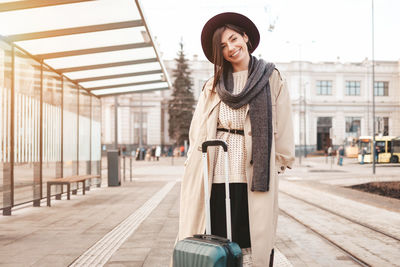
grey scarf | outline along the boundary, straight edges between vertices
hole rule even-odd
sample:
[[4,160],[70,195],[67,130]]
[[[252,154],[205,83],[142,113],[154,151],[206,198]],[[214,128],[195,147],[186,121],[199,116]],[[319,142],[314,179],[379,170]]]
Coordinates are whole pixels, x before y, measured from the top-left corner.
[[232,94],[233,88],[233,77],[231,68],[224,70],[223,79],[220,79],[216,88],[217,93],[223,102],[233,109],[237,109],[249,103],[249,112],[251,124],[252,138],[252,150],[253,176],[251,187],[251,191],[257,191],[264,192],[269,191],[270,171],[270,163],[272,139],[272,112],[271,95],[269,82],[269,78],[275,68],[274,64],[265,62],[263,59],[259,60],[251,56],[249,64],[249,73],[247,81],[242,91],[236,95]]

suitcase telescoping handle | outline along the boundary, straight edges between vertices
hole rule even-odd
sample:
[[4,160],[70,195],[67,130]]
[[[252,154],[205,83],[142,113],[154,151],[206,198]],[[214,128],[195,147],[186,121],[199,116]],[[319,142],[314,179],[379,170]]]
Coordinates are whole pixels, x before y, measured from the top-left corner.
[[208,146],[222,146],[225,156],[225,191],[226,197],[225,201],[226,207],[226,218],[227,234],[227,238],[232,242],[231,221],[230,194],[229,185],[229,169],[228,154],[227,149],[228,147],[226,142],[222,140],[213,140],[209,140],[202,143],[202,154],[204,170],[204,184],[205,200],[206,222],[206,234],[211,236],[211,227],[210,204],[210,199],[208,193],[208,171],[207,150]]

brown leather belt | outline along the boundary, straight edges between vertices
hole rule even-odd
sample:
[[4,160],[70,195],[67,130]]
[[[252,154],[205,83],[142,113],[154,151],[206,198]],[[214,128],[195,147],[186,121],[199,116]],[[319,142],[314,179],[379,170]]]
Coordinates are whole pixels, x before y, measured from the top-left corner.
[[231,129],[221,128],[217,128],[217,131],[221,131],[230,133],[235,134],[243,135],[244,137],[244,130]]

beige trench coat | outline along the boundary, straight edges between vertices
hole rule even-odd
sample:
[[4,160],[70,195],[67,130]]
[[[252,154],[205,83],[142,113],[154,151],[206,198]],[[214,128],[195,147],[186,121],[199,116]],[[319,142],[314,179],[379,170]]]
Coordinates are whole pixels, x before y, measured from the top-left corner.
[[[278,71],[274,70],[269,80],[271,89],[274,137],[271,152],[271,156],[270,183],[270,190],[266,192],[256,192],[248,191],[249,220],[253,263],[253,267],[269,266],[270,251],[274,246],[278,212],[278,183],[277,174],[287,167],[291,167],[294,160],[294,140],[290,99],[287,88]],[[181,188],[179,232],[178,239],[181,240],[199,233],[205,233],[205,218],[203,176],[201,145],[204,141],[216,138],[216,132],[220,99],[218,95],[212,87],[212,78],[205,85],[202,91],[192,119],[189,133],[190,145],[186,162]],[[249,114],[247,110],[244,128],[246,152],[246,175],[249,185],[251,184],[253,168],[250,162],[252,151],[252,145],[251,128]],[[209,197],[211,192],[213,168],[215,157],[215,148],[209,148]]]

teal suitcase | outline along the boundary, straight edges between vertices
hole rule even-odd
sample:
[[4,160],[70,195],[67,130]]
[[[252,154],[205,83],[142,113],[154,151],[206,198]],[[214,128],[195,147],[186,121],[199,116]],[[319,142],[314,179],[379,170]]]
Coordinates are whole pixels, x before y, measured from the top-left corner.
[[[241,249],[238,244],[232,242],[230,202],[229,189],[228,159],[227,146],[226,142],[219,140],[210,140],[202,143],[202,148],[204,171],[204,181],[206,220],[206,234],[200,234],[189,237],[177,242],[173,254],[173,267],[242,267],[242,262],[243,262]],[[223,146],[225,157],[225,180],[226,200],[227,238],[220,237],[211,235],[210,209],[210,205],[208,193],[208,181],[207,158],[207,146]]]

